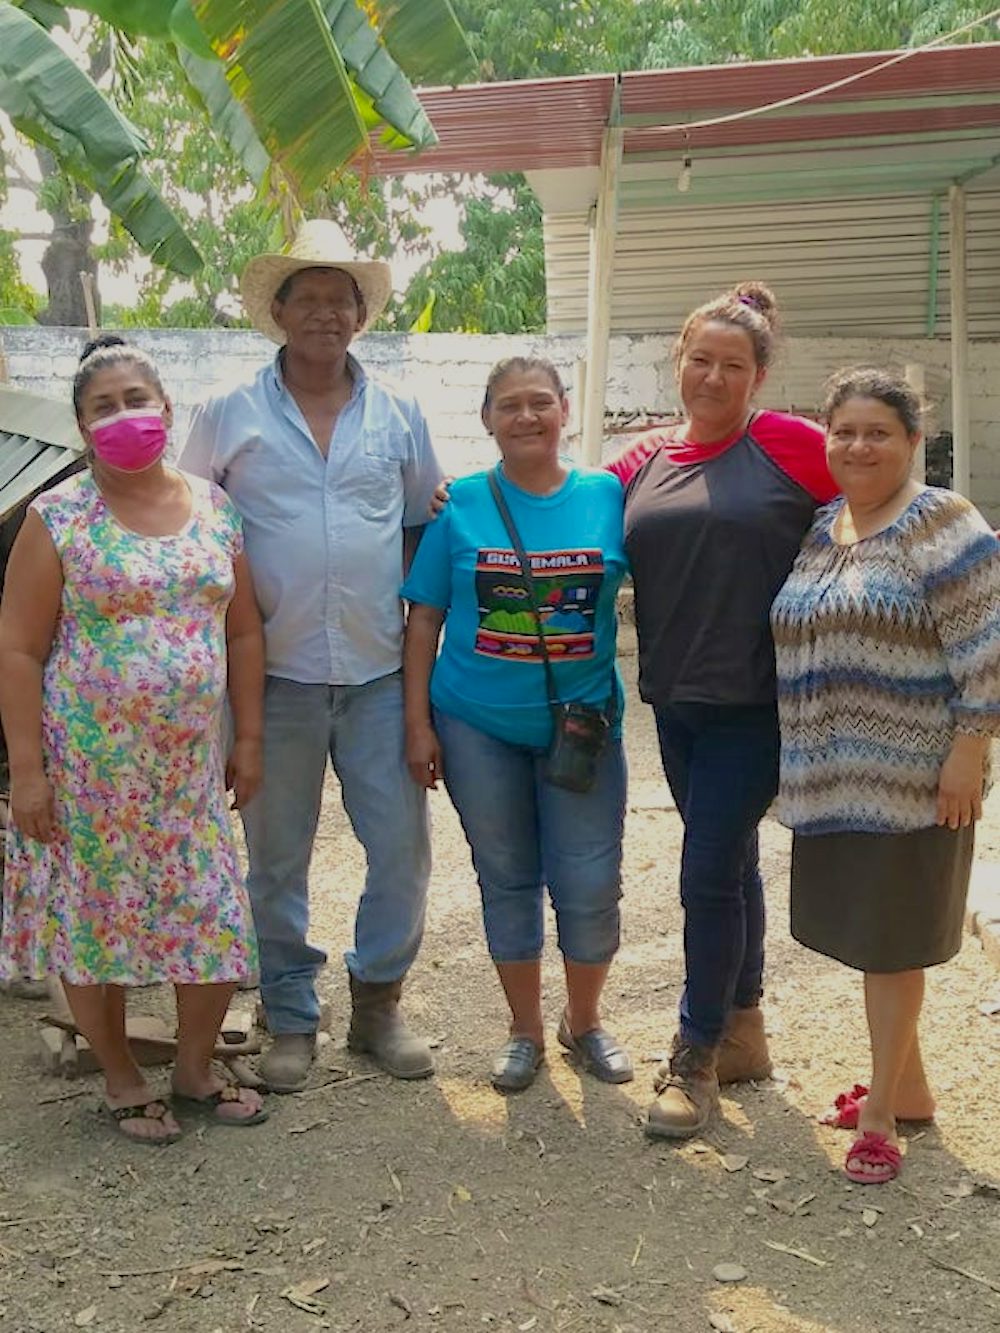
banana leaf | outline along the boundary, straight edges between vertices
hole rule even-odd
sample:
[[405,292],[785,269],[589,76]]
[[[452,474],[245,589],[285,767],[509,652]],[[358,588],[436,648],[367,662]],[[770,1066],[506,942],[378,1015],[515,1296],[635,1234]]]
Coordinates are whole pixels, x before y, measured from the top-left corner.
[[168,39],[170,35],[171,0],[69,0],[73,7],[91,13],[132,36],[146,36],[160,40]]
[[380,35],[391,56],[417,85],[452,84],[476,77],[478,66],[449,0],[356,0]]
[[223,60],[230,90],[245,110],[268,156],[279,166],[301,201],[306,200],[351,160],[369,148],[369,138],[348,74],[318,0],[192,0],[193,11],[217,56]]
[[70,0],[74,9],[80,9],[91,13],[132,37],[141,36],[160,41],[171,40],[206,59],[213,57],[211,48],[195,17],[189,0]]
[[69,27],[69,17],[63,5],[52,0],[15,0],[16,6],[26,13],[47,30],[51,30],[55,26]]
[[432,331],[433,323],[433,314],[438,294],[432,289],[429,297],[424,307],[410,326],[409,333],[428,333]]
[[212,48],[200,26],[191,6],[190,0],[176,0],[171,11],[170,20],[170,34],[179,50],[186,49],[205,60],[214,58]]
[[356,84],[370,101],[379,118],[386,123],[390,131],[387,141],[393,146],[424,148],[437,143],[437,137],[407,77],[379,39],[378,34],[356,0],[320,0],[321,7],[330,26],[334,42]]
[[66,55],[39,24],[13,5],[0,4],[0,105],[16,127],[34,141],[50,148],[65,169],[96,191],[153,261],[188,277],[202,266],[202,259],[178,221],[139,165],[147,146],[135,127],[109,104],[88,76]]
[[[195,99],[207,115],[215,133],[229,144],[241,160],[250,178],[258,186],[265,182],[271,163],[268,155],[243,107],[233,96],[222,63],[215,58],[204,60],[185,49],[177,48],[177,55]],[[412,141],[388,127],[369,95],[358,86],[356,78],[350,80],[359,114],[368,132],[379,132],[380,142],[390,148],[412,148]]]
[[232,147],[255,184],[260,184],[269,169],[270,159],[243,107],[232,94],[223,64],[213,55],[210,59],[203,59],[187,49],[178,46],[177,55],[186,78],[203,106],[215,133]]

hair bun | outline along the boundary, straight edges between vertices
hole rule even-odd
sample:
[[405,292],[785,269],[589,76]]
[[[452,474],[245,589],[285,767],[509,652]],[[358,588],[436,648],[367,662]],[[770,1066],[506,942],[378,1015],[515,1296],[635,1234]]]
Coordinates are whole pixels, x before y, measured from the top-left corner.
[[126,340],[117,334],[109,333],[102,333],[85,344],[79,359],[80,365],[96,352],[106,347],[121,346],[126,346]]
[[778,319],[777,300],[769,287],[760,281],[752,280],[741,283],[734,287],[731,294],[733,299],[756,310],[772,327],[776,327]]

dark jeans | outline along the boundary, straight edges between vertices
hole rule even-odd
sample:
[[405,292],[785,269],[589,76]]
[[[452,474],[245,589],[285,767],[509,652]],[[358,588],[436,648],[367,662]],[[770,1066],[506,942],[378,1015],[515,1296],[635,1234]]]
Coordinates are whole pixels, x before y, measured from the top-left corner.
[[683,703],[655,709],[663,768],[685,827],[680,882],[684,919],[686,979],[680,1010],[681,1039],[700,1045],[717,1045],[730,1008],[756,1005],[762,993],[765,916],[763,888],[759,870],[757,825],[777,792],[779,735],[776,707]]

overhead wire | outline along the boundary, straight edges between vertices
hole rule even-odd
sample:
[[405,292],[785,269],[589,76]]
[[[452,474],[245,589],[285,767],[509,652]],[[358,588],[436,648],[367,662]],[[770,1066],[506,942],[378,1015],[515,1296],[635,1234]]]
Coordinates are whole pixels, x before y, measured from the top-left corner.
[[802,103],[858,82],[926,52],[947,44],[957,37],[974,28],[1000,19],[1000,8],[996,8],[929,42],[897,53],[888,59],[844,77],[783,99],[735,112],[696,121],[680,122],[662,125],[629,126],[630,133],[654,132],[660,134],[674,132],[689,134],[694,130],[745,120]]

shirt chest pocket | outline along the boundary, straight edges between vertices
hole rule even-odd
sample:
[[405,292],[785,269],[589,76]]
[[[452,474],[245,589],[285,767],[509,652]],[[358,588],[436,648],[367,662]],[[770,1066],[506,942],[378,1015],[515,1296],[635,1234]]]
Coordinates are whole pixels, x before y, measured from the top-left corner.
[[406,459],[406,442],[398,433],[382,430],[366,432],[363,439],[354,484],[350,489],[356,500],[361,516],[372,521],[380,521],[388,519],[400,511],[403,499],[403,469]]

